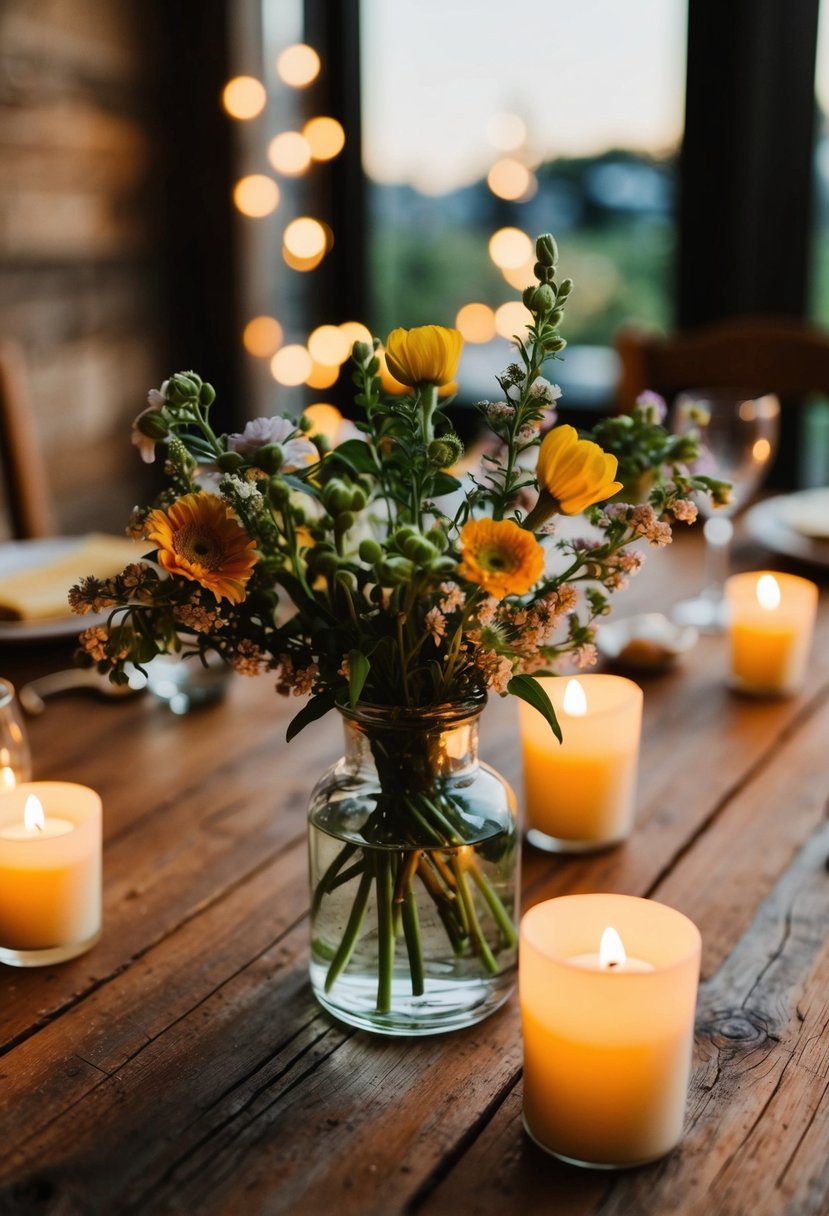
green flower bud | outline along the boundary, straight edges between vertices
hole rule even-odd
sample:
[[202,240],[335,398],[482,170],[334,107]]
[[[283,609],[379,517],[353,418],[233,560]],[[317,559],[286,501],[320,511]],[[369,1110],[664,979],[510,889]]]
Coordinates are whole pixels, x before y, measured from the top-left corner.
[[449,467],[455,463],[463,453],[463,446],[460,440],[456,435],[450,433],[430,442],[427,451],[429,461],[435,468],[440,469]]
[[334,478],[326,484],[323,490],[323,502],[326,509],[333,517],[344,511],[349,511],[351,504],[351,489],[341,478]]
[[439,527],[433,527],[426,535],[426,539],[436,548],[439,553],[444,552],[448,545],[448,538],[443,530]]
[[283,507],[289,502],[291,490],[286,482],[280,478],[276,477],[272,477],[269,481],[268,486],[268,496],[270,501],[274,506]]
[[421,566],[429,566],[438,557],[438,551],[425,537],[409,538],[404,547],[404,552],[406,557]]
[[327,549],[322,550],[316,549],[309,553],[307,559],[309,567],[316,573],[328,578],[333,576],[337,573],[339,566],[339,557],[333,550]]
[[548,352],[553,353],[564,349],[567,344],[566,340],[557,336],[551,338],[545,342],[544,349]]
[[373,566],[381,562],[383,558],[383,550],[380,544],[375,540],[371,538],[366,538],[360,543],[358,552],[361,560],[368,565]]
[[524,305],[528,310],[532,310],[536,287],[531,285],[524,289],[522,296],[522,301]]
[[565,309],[558,307],[552,311],[547,319],[548,324],[553,327],[556,328],[563,318]]
[[358,512],[362,511],[365,507],[367,503],[368,497],[364,488],[360,484],[352,487],[349,507],[351,511]]
[[349,530],[353,526],[355,519],[355,515],[349,510],[338,512],[336,521],[336,525],[339,532],[344,532]]
[[148,410],[138,417],[135,426],[144,435],[155,440],[165,439],[170,432],[164,414],[155,410]]
[[167,390],[167,397],[172,401],[178,404],[198,400],[200,390],[202,386],[202,380],[192,372],[178,373],[169,379]]
[[297,422],[298,430],[302,433],[307,433],[312,429],[313,421],[304,414],[300,416]]
[[336,572],[334,579],[335,583],[347,590],[352,592],[356,590],[357,584],[356,578],[352,572],[344,569],[341,569]]
[[373,358],[374,354],[373,347],[367,343],[360,341],[353,343],[352,352],[352,358],[360,367],[365,367]]
[[234,451],[228,451],[218,456],[216,460],[216,464],[219,470],[223,472],[232,473],[238,470],[244,462],[242,456],[238,453]]
[[443,556],[437,558],[432,564],[432,569],[434,573],[444,575],[452,575],[456,573],[457,565],[454,559],[448,556]]
[[378,572],[382,584],[392,586],[402,584],[410,580],[414,573],[415,568],[413,563],[405,557],[394,555],[388,557],[379,565]]
[[199,401],[201,405],[206,407],[212,404],[216,396],[215,388],[207,382],[203,382],[199,392]]
[[534,290],[532,300],[531,311],[544,314],[551,312],[555,306],[556,298],[551,286],[547,283],[543,283]]
[[556,242],[552,234],[547,233],[539,236],[536,242],[536,256],[539,263],[546,267],[555,267],[558,261],[559,254]]
[[419,538],[421,534],[418,529],[411,525],[404,525],[395,531],[391,539],[392,545],[402,551],[405,551],[405,546],[408,540],[412,538]]
[[558,289],[558,300],[564,300],[572,293],[574,285],[571,279],[568,278],[563,280]]
[[284,462],[284,452],[282,447],[278,444],[268,444],[259,449],[256,453],[254,458],[256,466],[268,473],[276,473],[281,467]]

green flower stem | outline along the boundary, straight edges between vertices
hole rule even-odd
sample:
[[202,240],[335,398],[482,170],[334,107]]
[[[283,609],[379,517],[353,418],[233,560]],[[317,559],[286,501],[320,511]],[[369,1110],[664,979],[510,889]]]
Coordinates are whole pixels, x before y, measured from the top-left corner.
[[329,992],[348,962],[355,947],[363,922],[373,879],[370,869],[366,869],[361,879],[344,933],[326,976],[325,991]]
[[393,899],[396,906],[404,902],[412,888],[412,881],[419,865],[423,850],[415,849],[410,852],[402,853],[395,883],[394,895]]
[[365,866],[365,859],[360,859],[347,869],[341,872],[330,884],[329,889],[329,893],[352,880],[354,878],[363,873]]
[[467,866],[468,870],[486,902],[504,938],[505,943],[510,946],[516,944],[518,938],[515,926],[507,910],[487,879],[481,872],[476,859]]
[[402,907],[402,919],[411,975],[412,993],[415,997],[423,995],[425,987],[425,982],[421,935],[416,901],[413,889],[409,884]]
[[431,838],[434,843],[438,845],[445,845],[446,841],[437,829],[432,825],[421,811],[414,799],[403,797],[403,804],[412,817],[416,822]]
[[376,1012],[381,1013],[389,1012],[391,1007],[392,987],[395,947],[395,937],[393,919],[393,888],[391,871],[392,855],[386,850],[379,850],[375,857],[375,872],[377,915],[378,955],[378,983],[376,1005]]
[[459,920],[458,904],[455,896],[443,887],[431,868],[428,855],[424,853],[418,868],[417,873],[428,893],[433,900],[456,955],[460,955],[463,950],[465,935]]
[[323,897],[333,888],[332,884],[342,867],[357,850],[357,845],[346,843],[327,868],[315,889],[312,904],[312,916],[318,912]]
[[482,932],[477,916],[472,895],[469,889],[466,874],[461,864],[457,858],[453,860],[453,868],[456,876],[459,901],[465,912],[468,921],[470,933],[476,952],[486,968],[492,974],[496,974],[499,970],[497,962]]

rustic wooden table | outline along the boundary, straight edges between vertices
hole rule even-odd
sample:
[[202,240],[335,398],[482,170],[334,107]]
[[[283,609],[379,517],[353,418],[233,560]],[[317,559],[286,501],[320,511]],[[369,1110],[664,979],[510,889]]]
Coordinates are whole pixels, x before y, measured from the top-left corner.
[[[601,890],[652,896],[685,912],[699,925],[705,942],[693,1074],[685,1138],[674,1154],[652,1166],[615,1174],[584,1171],[558,1163],[531,1145],[521,1128],[521,1041],[517,999],[471,1030],[417,1041],[371,1037],[335,1023],[315,1005],[306,978],[308,946],[304,805],[316,773],[339,751],[339,724],[327,719],[284,746],[284,727],[294,707],[275,695],[268,680],[235,680],[224,703],[176,719],[146,695],[115,703],[67,694],[29,723],[37,777],[77,780],[101,791],[105,808],[105,932],[89,954],[57,968],[0,968],[0,1212],[6,1214],[359,1214],[535,1213],[754,1216],[829,1212],[829,597],[825,586],[808,684],[798,698],[780,702],[742,700],[724,688],[724,640],[708,637],[674,673],[648,679],[636,834],[623,847],[584,859],[556,859],[525,849],[524,906],[561,893]],[[699,579],[699,539],[689,535],[658,557],[616,611],[677,599]],[[486,710],[482,754],[518,784],[515,705],[496,700]],[[59,666],[64,654],[0,650],[0,673],[20,682],[37,669]]]

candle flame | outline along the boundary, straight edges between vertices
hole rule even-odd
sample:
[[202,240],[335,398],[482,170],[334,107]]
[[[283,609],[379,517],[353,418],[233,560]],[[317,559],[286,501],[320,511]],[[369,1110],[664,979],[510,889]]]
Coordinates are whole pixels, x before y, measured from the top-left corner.
[[29,795],[26,800],[24,807],[24,825],[27,831],[43,830],[45,826],[45,815],[43,806],[39,799],[33,795]]
[[762,574],[758,580],[756,590],[756,594],[759,605],[764,609],[771,611],[779,607],[781,600],[781,594],[778,582],[772,574]]
[[600,967],[604,970],[612,970],[624,966],[626,959],[626,953],[621,939],[617,931],[611,927],[607,927],[602,934],[599,952]]
[[8,766],[4,766],[0,768],[0,791],[13,789],[16,784],[16,777],[12,768]]
[[587,701],[585,692],[583,687],[577,679],[573,678],[569,680],[566,686],[563,699],[563,712],[572,717],[586,715],[587,709]]

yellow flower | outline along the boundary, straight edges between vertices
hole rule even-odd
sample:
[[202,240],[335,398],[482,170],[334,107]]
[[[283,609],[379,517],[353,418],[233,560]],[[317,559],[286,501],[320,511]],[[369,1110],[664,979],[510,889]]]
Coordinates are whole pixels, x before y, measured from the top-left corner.
[[467,521],[460,534],[462,560],[457,570],[461,576],[479,585],[490,595],[500,599],[510,594],[523,595],[539,579],[544,567],[544,551],[536,539],[512,521],[496,521],[487,518]]
[[158,562],[168,573],[197,582],[218,599],[226,598],[230,603],[240,603],[245,599],[247,583],[257,559],[254,540],[250,539],[233,511],[216,495],[201,492],[188,494],[174,502],[167,510],[155,509],[148,514],[145,527],[147,538],[159,545]]
[[556,508],[561,514],[576,515],[592,505],[610,497],[622,488],[622,483],[614,480],[618,463],[615,456],[605,453],[600,446],[589,440],[580,439],[575,427],[562,425],[552,429],[543,440],[540,448],[536,473],[540,489],[556,501]]
[[414,386],[425,384],[440,386],[448,384],[455,376],[464,340],[458,330],[435,325],[427,325],[408,330],[400,328],[394,330],[389,334],[386,344],[386,359],[391,375],[405,385]]

